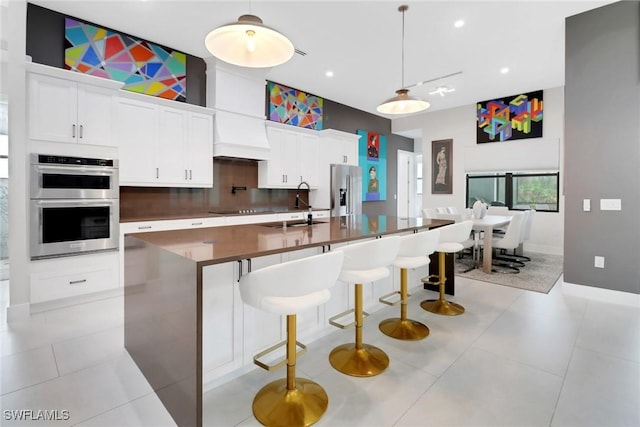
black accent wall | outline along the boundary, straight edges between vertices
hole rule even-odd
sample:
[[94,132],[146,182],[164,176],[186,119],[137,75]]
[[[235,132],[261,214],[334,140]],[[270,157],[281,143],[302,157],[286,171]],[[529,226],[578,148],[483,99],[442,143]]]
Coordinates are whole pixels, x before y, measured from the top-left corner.
[[[67,15],[29,3],[27,7],[27,23],[26,46],[27,55],[31,56],[33,62],[60,68],[64,68],[65,37],[64,32],[64,19]],[[187,58],[186,68],[187,72],[187,103],[206,107],[206,64],[202,58],[186,54]],[[92,24],[106,28],[99,21]],[[85,22],[82,18],[72,17],[76,19]],[[111,30],[129,35],[116,29]],[[134,34],[130,37],[141,38]],[[155,43],[152,39],[148,41]]]
[[[324,115],[323,120],[325,129],[335,129],[355,134],[358,129],[387,135],[387,201],[363,202],[363,213],[370,215],[397,215],[397,202],[395,198],[397,191],[397,150],[413,151],[413,139],[391,134],[391,120],[350,107],[324,98]],[[27,27],[26,44],[27,54],[31,56],[34,62],[64,69],[64,19],[67,15],[29,3],[27,7]],[[206,107],[206,64],[204,59],[187,54],[187,103]],[[100,22],[90,23],[104,27]],[[88,22],[80,18],[72,17],[81,21]],[[130,36],[140,38],[134,34]]]
[[397,215],[397,201],[394,197],[397,193],[397,154],[398,150],[414,152],[413,139],[391,134],[391,120],[325,99],[324,101],[323,124],[325,129],[333,129],[356,134],[357,129],[387,135],[387,200],[363,202],[363,213],[369,215]]

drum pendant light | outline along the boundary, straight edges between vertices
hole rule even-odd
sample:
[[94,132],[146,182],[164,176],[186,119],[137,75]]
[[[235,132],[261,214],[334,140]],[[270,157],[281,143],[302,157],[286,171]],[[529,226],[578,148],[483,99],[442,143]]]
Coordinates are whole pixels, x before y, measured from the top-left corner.
[[259,17],[249,14],[239,16],[238,21],[216,28],[205,37],[205,44],[208,50],[217,58],[228,63],[242,67],[259,68],[272,67],[287,62],[294,54],[294,46],[289,39],[277,31],[265,25]]
[[408,114],[422,111],[430,107],[429,103],[418,98],[409,95],[409,90],[405,88],[404,81],[404,48],[405,28],[404,17],[405,13],[408,9],[408,5],[402,5],[397,8],[402,14],[402,84],[401,89],[397,90],[395,96],[385,101],[377,107],[377,111],[384,114]]

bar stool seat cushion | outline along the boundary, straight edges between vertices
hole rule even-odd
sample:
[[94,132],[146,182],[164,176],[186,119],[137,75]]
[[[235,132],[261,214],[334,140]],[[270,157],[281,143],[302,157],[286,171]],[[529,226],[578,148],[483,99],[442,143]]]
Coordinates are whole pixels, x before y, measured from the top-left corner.
[[463,244],[456,242],[442,242],[441,244],[440,242],[436,248],[436,252],[453,253],[458,252],[464,249],[464,248]]
[[400,236],[386,236],[381,238],[353,244],[339,248],[338,250],[344,253],[344,261],[342,270],[339,276],[340,281],[348,283],[369,283],[389,276],[390,272],[386,266],[393,264],[398,253],[400,242]]
[[429,255],[435,251],[439,238],[439,230],[429,230],[400,237],[401,244],[399,249],[398,256],[394,262],[394,266],[399,268],[412,269],[427,265],[430,263]]
[[343,254],[336,251],[270,266],[242,276],[240,280],[239,289],[243,302],[258,309],[277,314],[296,314],[312,307],[320,305],[329,300],[330,296],[329,288],[335,285],[343,260]]
[[329,300],[331,295],[330,290],[326,289],[302,296],[294,297],[277,297],[273,296],[269,297],[263,297],[258,308],[271,313],[284,315],[287,314],[291,314],[323,304]]

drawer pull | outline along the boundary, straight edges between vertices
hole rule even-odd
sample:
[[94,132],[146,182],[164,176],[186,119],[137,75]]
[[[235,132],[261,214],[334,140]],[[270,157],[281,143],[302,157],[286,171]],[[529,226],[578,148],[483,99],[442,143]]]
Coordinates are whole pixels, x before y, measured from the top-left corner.
[[79,279],[81,280],[70,281],[69,284],[71,285],[73,285],[85,283],[88,281],[85,279]]
[[196,223],[192,223],[192,226],[202,225],[204,223],[200,222],[194,222]]
[[151,226],[139,226],[138,229],[141,230],[146,229],[150,229],[153,227]]

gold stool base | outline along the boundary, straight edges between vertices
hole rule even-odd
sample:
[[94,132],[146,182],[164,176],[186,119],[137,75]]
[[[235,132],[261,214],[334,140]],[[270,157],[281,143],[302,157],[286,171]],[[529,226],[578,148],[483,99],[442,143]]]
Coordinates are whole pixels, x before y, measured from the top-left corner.
[[383,320],[378,326],[381,332],[390,337],[402,340],[420,340],[426,338],[430,332],[428,327],[420,322],[410,319],[391,318]]
[[420,303],[421,307],[425,310],[436,314],[443,315],[452,316],[459,315],[465,312],[464,307],[456,303],[440,299],[436,300],[426,300]]
[[329,356],[329,360],[332,366],[338,371],[348,375],[360,377],[368,377],[377,375],[384,371],[389,365],[389,358],[384,351],[374,346],[367,344],[363,344],[361,349],[356,349],[354,343],[348,343],[339,346],[333,349]]
[[320,385],[308,379],[300,378],[295,379],[296,386],[295,390],[287,390],[287,378],[274,381],[263,387],[256,395],[253,402],[253,413],[257,420],[264,425],[288,427],[299,426],[309,426],[315,423],[322,417],[328,406],[328,395]]

